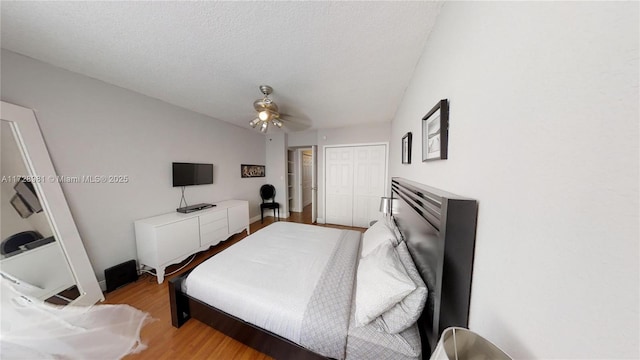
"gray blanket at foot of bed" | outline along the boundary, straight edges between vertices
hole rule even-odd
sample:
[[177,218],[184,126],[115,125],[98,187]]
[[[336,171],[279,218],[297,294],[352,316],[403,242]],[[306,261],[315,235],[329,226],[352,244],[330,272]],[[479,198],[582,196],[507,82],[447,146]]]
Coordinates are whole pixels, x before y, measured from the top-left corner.
[[334,359],[344,359],[351,306],[360,243],[361,233],[349,230],[344,232],[335,249],[332,256],[320,278],[304,314],[300,340],[302,345],[315,352]]

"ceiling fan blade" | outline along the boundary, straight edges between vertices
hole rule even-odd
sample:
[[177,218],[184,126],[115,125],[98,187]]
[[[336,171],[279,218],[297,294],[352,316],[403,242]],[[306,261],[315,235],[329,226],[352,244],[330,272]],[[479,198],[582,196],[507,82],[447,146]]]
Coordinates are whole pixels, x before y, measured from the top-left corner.
[[311,122],[308,118],[289,116],[281,114],[279,118],[283,123],[286,128],[294,132],[308,130],[311,126]]

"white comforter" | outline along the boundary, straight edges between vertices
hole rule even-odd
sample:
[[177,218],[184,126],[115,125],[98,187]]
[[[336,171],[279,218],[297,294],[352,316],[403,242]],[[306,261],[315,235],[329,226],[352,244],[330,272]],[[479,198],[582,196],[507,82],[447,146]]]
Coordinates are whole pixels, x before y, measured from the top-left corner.
[[[304,313],[320,277],[341,235],[342,230],[293,223],[277,222],[262,229],[204,262],[192,271],[185,282],[183,290],[189,295],[230,314],[295,342],[299,342]],[[301,241],[305,241],[305,246],[300,246]]]

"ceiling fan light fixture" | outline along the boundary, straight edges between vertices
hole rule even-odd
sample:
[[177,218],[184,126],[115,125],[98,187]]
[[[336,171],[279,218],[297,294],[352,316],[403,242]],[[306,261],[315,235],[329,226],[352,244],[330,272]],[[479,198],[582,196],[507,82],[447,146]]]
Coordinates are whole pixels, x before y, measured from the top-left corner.
[[264,121],[268,121],[271,116],[269,115],[271,115],[267,110],[263,110],[258,113],[258,116],[259,120]]
[[281,121],[278,106],[268,97],[274,89],[267,85],[260,85],[260,90],[264,96],[263,98],[255,100],[253,104],[254,108],[257,113],[257,118],[248,123],[255,129],[257,125],[262,133],[266,133],[270,124],[279,128],[283,128],[283,122]]

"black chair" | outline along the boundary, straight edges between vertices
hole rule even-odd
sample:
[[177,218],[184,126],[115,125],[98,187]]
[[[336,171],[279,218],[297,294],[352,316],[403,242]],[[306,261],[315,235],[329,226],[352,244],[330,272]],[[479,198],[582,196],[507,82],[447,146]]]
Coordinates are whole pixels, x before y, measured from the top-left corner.
[[21,250],[21,247],[38,240],[43,238],[38,232],[34,231],[24,231],[10,236],[4,240],[2,242],[0,246],[0,253],[4,255],[10,254],[17,251]]
[[[262,199],[262,204],[260,205],[261,213],[261,222],[265,221],[264,220],[264,209],[273,209],[274,214],[274,218],[276,218],[276,211],[277,213],[277,218],[279,221],[279,212],[280,204],[275,201],[275,197],[276,191],[274,186],[270,184],[266,184],[260,187],[260,195]],[[268,202],[269,199],[272,202]]]

